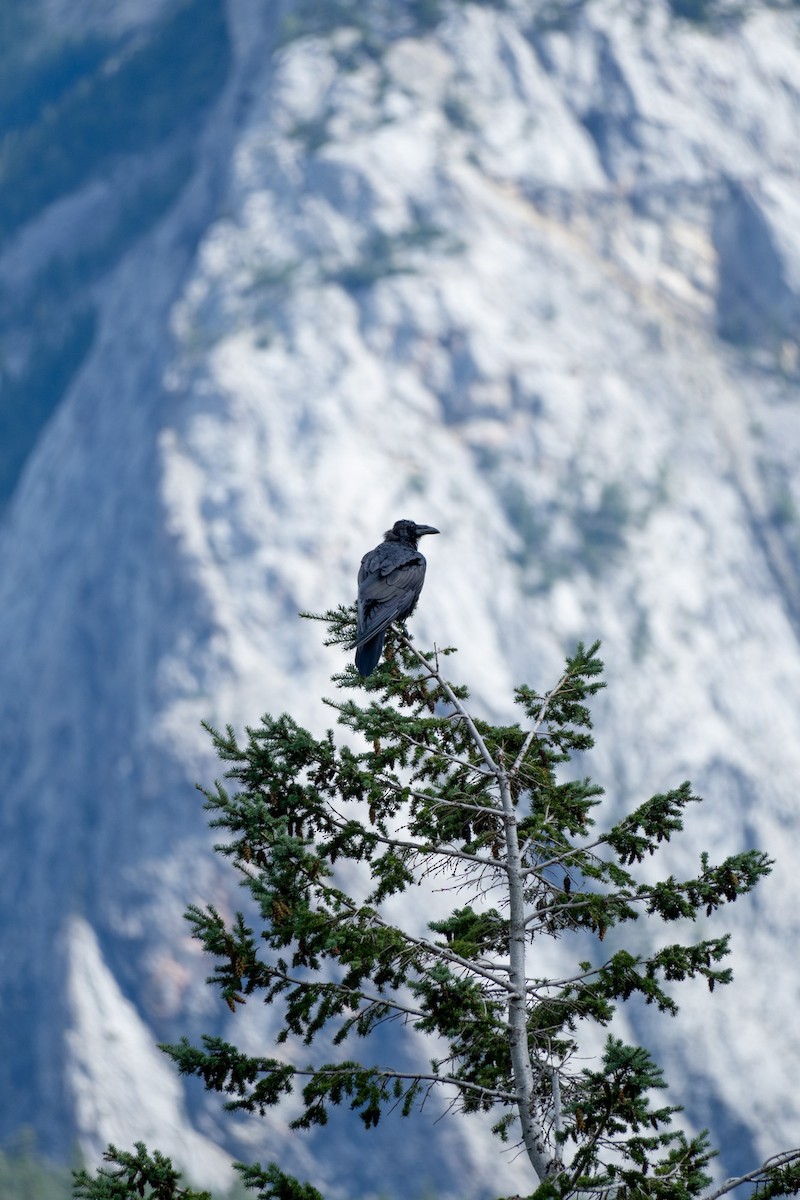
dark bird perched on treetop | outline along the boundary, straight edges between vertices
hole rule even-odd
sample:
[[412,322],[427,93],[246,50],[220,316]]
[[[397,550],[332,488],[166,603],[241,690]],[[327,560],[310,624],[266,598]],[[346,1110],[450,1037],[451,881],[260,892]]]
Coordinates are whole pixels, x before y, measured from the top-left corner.
[[357,630],[354,645],[356,649],[355,661],[358,671],[365,677],[371,674],[377,666],[382,651],[385,631],[393,621],[404,621],[413,611],[418,601],[425,577],[426,560],[417,547],[419,539],[426,535],[440,533],[436,528],[409,520],[398,520],[384,536],[384,541],[363,557],[358,577]]

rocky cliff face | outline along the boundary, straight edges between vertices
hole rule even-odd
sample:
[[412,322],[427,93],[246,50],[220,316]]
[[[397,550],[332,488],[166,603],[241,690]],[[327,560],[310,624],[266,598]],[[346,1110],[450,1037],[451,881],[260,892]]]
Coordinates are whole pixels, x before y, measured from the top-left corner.
[[[0,597],[1,714],[2,1133],[32,1123],[53,1153],[144,1137],[216,1184],[227,1178],[221,1146],[265,1161],[284,1136],[282,1122],[238,1127],[172,1079],[154,1041],[225,1024],[180,914],[189,900],[237,901],[212,856],[193,782],[215,773],[199,720],[240,724],[284,708],[319,730],[329,719],[318,701],[341,660],[296,613],[351,600],[359,557],[399,515],[440,527],[415,628],[422,638],[460,646],[456,669],[487,714],[508,714],[513,683],[546,684],[575,639],[602,637],[609,676],[591,769],[618,808],[689,777],[708,801],[692,818],[690,843],[725,852],[755,843],[778,860],[758,899],[734,914],[736,983],[723,996],[691,996],[666,1032],[633,1015],[634,1036],[651,1039],[690,1121],[728,1134],[730,1169],[793,1143],[798,1119],[796,802],[800,765],[800,406],[800,12],[761,5],[739,15],[660,2],[303,4],[194,3],[65,6],[52,0],[19,36],[25,67],[15,96],[28,97],[3,167],[19,198],[0,205],[5,441]],[[482,1134],[420,1119],[376,1141],[348,1128],[287,1146],[295,1168],[338,1194],[416,1194],[430,1181],[442,1197],[513,1189],[520,1164],[498,1168]],[[36,71],[52,89],[54,44],[74,69],[53,106],[36,108]],[[87,113],[105,114],[94,153],[79,158]],[[48,164],[45,182],[30,183],[25,152]],[[51,153],[53,141],[74,149],[65,162]]]

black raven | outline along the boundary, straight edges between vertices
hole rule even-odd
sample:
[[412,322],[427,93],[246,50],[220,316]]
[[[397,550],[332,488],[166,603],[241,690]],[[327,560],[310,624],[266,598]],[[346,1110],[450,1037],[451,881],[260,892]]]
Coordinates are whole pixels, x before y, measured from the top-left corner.
[[425,577],[426,560],[416,546],[422,536],[440,533],[436,528],[409,520],[398,520],[384,536],[384,541],[363,557],[358,576],[357,626],[355,663],[360,674],[365,677],[371,674],[377,666],[382,650],[385,631],[392,622],[405,620],[413,611],[418,601]]

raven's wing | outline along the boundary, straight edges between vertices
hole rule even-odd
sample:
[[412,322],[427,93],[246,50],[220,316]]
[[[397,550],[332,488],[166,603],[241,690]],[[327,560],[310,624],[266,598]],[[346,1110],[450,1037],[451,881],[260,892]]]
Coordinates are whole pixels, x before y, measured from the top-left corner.
[[392,546],[392,554],[378,553],[388,548],[381,546],[364,557],[359,576],[357,637],[354,645],[359,646],[386,630],[392,622],[409,614],[417,601],[424,581],[426,566],[424,557],[418,551]]

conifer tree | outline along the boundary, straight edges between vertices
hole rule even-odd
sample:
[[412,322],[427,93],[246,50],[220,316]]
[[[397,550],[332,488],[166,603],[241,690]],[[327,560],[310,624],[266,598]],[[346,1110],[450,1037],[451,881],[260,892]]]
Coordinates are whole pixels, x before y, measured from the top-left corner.
[[[315,737],[287,715],[268,716],[241,741],[232,730],[210,730],[226,779],[203,793],[220,845],[250,894],[248,910],[228,920],[212,905],[190,907],[186,916],[215,965],[210,981],[234,1012],[257,996],[281,1014],[277,1045],[256,1056],[215,1035],[164,1047],[182,1073],[197,1077],[233,1110],[262,1114],[291,1092],[302,1100],[293,1128],[325,1124],[332,1106],[347,1105],[369,1129],[394,1105],[409,1117],[431,1091],[442,1090],[459,1113],[489,1113],[499,1139],[517,1144],[529,1160],[531,1200],[714,1200],[749,1182],[762,1198],[800,1194],[800,1150],[789,1151],[739,1178],[714,1186],[707,1169],[714,1152],[705,1133],[690,1137],[675,1122],[678,1107],[655,1100],[666,1082],[646,1048],[627,1045],[609,1029],[601,1057],[588,1067],[580,1049],[588,1026],[610,1027],[617,1006],[636,995],[659,1012],[673,1015],[680,983],[700,976],[712,991],[730,982],[728,934],[696,939],[691,923],[750,892],[772,864],[755,848],[715,862],[703,851],[690,878],[650,878],[639,866],[682,832],[685,809],[698,801],[688,782],[650,798],[606,828],[594,824],[601,787],[564,769],[571,758],[593,746],[590,701],[602,686],[598,646],[579,645],[550,691],[516,688],[521,721],[501,726],[479,718],[464,687],[450,683],[443,669],[451,650],[420,653],[402,629],[388,635],[386,660],[366,681],[351,667],[333,678],[342,695],[330,704],[348,735]],[[181,1185],[169,1162],[138,1145],[134,1156],[109,1147],[108,1166],[95,1177],[78,1176],[75,1195],[89,1200],[145,1195],[199,1197]],[[432,1036],[433,1060],[416,1071],[374,1059],[370,1035],[390,1020]],[[270,1200],[322,1200],[315,1188],[290,1177],[276,1164],[238,1167],[246,1184]],[[436,887],[443,912],[427,926],[398,922],[392,898],[421,886]],[[557,937],[576,959],[560,979],[538,975],[536,944]],[[625,948],[625,931],[636,920],[671,926],[674,939],[647,952]],[[352,608],[325,613],[329,645],[352,639]],[[307,1067],[280,1052],[289,1039],[310,1047]],[[330,1054],[330,1046],[353,1046],[350,1058]]]

